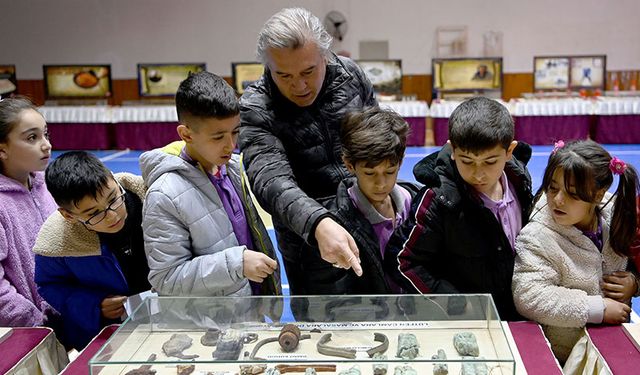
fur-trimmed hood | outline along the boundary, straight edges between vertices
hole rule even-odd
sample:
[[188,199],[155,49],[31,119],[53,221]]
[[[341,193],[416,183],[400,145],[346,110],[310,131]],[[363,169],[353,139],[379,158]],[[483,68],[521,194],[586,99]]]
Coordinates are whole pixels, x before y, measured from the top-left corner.
[[[45,222],[39,232],[33,250],[35,254],[51,257],[60,257],[67,256],[72,257],[93,256],[100,255],[101,251],[99,238],[96,232],[87,229],[84,224],[77,221],[72,222],[65,219],[59,211],[55,211]],[[113,176],[125,189],[134,193],[143,201],[147,190],[144,184],[142,177],[128,173],[117,173]]]

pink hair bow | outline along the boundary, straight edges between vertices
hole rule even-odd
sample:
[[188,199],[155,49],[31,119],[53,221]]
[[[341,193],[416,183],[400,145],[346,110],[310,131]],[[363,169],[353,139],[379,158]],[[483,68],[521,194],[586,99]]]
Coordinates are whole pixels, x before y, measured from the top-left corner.
[[561,148],[562,148],[566,145],[565,144],[563,140],[559,140],[554,143],[554,147],[551,153],[554,154]]
[[621,175],[626,171],[627,167],[626,163],[616,157],[613,157],[610,162],[609,167],[612,173],[617,175]]

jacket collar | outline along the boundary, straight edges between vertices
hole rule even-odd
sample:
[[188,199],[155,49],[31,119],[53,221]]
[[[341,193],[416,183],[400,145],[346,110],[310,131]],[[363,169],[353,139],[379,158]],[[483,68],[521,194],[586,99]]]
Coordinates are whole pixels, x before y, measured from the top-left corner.
[[[96,232],[87,229],[81,222],[66,220],[57,209],[45,222],[39,232],[33,250],[35,254],[52,257],[60,257],[67,256],[71,257],[96,256],[101,254],[100,242]],[[134,193],[143,201],[146,189],[141,177],[128,173],[117,173],[113,176],[125,189]]]
[[[369,223],[376,224],[383,222],[390,219],[382,216],[368,200],[364,194],[360,189],[356,179],[353,184],[352,188],[357,199],[357,204],[358,208],[363,214]],[[400,186],[396,184],[390,194],[393,204],[396,209],[396,218],[403,213],[405,206],[405,196],[402,192]]]
[[[456,168],[455,163],[451,158],[452,150],[450,144],[445,144],[441,149],[427,156],[415,165],[413,171],[416,180],[431,188],[440,187],[443,179],[450,181],[457,186],[460,192],[461,196],[474,197],[478,203],[482,202],[475,192],[469,190],[469,186],[464,181]],[[505,173],[509,181],[517,184],[516,189],[519,192],[525,188],[529,189],[524,182],[530,180],[525,166],[531,155],[531,146],[519,141],[513,153],[513,159],[508,161],[505,166]],[[519,196],[520,199],[524,198]]]
[[[0,192],[27,192],[26,187],[17,181],[4,175],[0,173]],[[44,172],[34,172],[30,173],[31,183],[31,190],[41,187],[45,184],[44,176]]]

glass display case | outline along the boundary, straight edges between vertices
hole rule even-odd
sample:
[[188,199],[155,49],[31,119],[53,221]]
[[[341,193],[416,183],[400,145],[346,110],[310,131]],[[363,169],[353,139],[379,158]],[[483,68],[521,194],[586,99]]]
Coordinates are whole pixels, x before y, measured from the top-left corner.
[[274,374],[295,373],[310,374],[321,373],[351,375],[356,374],[514,374],[516,365],[513,354],[490,295],[387,295],[383,296],[233,297],[194,298],[182,297],[149,297],[120,327],[89,362],[91,375],[190,374]]

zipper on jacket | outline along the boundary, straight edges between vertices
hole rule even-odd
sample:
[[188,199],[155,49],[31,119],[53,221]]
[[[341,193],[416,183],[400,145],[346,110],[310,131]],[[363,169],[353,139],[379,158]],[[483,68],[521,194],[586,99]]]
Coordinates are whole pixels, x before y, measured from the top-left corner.
[[42,211],[41,206],[37,199],[36,198],[33,193],[33,186],[31,190],[27,190],[29,191],[29,194],[40,216],[41,220],[40,222],[41,224],[45,222],[48,217],[47,216],[43,216],[44,214]]
[[[245,179],[245,174],[243,160],[243,153],[241,153],[239,159],[239,166],[242,195],[245,206],[249,208],[248,199],[251,199],[251,197],[247,195],[248,189]],[[262,253],[268,256],[270,255],[266,253],[266,248],[262,234],[256,226],[257,222],[252,209],[247,209],[247,211],[250,217],[250,222],[248,223],[258,239],[260,243]],[[274,288],[274,292],[278,295],[278,288],[275,276],[272,274],[268,276],[271,280]],[[276,262],[277,260],[277,254],[276,256]],[[275,253],[275,247],[274,250]]]

